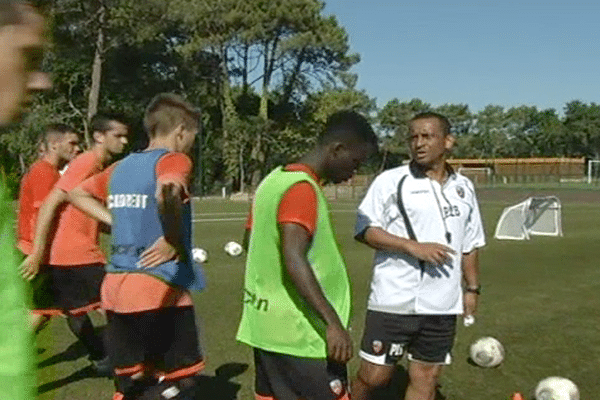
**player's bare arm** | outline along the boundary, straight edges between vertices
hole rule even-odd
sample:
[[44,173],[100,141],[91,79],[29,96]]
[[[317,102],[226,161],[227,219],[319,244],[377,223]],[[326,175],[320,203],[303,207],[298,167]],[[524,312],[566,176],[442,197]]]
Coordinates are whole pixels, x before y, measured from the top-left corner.
[[465,290],[464,295],[464,315],[473,315],[476,313],[477,309],[479,295],[475,289],[479,289],[479,256],[478,258],[479,251],[476,249],[469,253],[463,254],[462,259],[463,280],[466,288],[472,290]]
[[298,292],[317,313],[327,325],[326,333],[328,357],[336,362],[345,363],[352,357],[352,344],[351,339],[347,331],[343,326],[337,313],[325,297],[320,286],[308,261],[307,256],[311,239],[309,234],[302,226],[292,223],[281,224],[282,245],[284,260],[287,272]]
[[167,261],[178,258],[186,254],[183,236],[182,237],[183,228],[182,209],[184,200],[188,195],[186,187],[180,182],[172,181],[160,181],[157,186],[157,191],[156,195],[159,207],[159,212],[165,235],[157,239],[157,241],[140,255],[140,263],[143,268],[153,268]]
[[36,224],[35,235],[33,241],[33,246],[31,254],[23,261],[20,267],[22,276],[27,280],[31,280],[36,276],[39,271],[40,264],[46,254],[48,247],[48,238],[51,227],[58,213],[59,206],[68,200],[68,194],[59,188],[54,188],[50,193],[40,208]]
[[377,227],[368,227],[364,233],[362,240],[371,247],[378,250],[398,252],[410,255],[416,258],[432,264],[442,265],[449,261],[452,254],[455,254],[455,251],[446,245],[435,243],[420,243],[413,240],[397,236]]
[[112,225],[112,217],[110,212],[107,207],[90,193],[81,187],[77,187],[68,193],[69,201],[76,207],[95,219],[109,226]]

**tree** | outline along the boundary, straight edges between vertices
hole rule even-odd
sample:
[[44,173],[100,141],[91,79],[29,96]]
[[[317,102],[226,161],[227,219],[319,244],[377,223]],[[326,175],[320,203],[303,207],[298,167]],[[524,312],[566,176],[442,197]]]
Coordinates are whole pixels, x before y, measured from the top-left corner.
[[236,135],[246,135],[250,132],[239,132],[234,129],[244,125],[240,120],[250,116],[239,113],[240,109],[236,107],[235,87],[242,87],[241,96],[247,95],[250,87],[256,87],[260,96],[259,107],[256,116],[262,120],[261,125],[269,128],[253,132],[249,166],[252,185],[256,185],[265,169],[269,147],[273,140],[269,135],[275,132],[272,128],[289,131],[290,126],[281,125],[281,121],[289,121],[289,115],[273,115],[272,110],[294,109],[295,105],[309,94],[323,87],[324,83],[344,83],[352,80],[348,72],[349,68],[358,61],[358,57],[348,53],[349,49],[347,35],[334,18],[322,16],[323,3],[315,0],[240,1],[226,0],[211,2],[200,2],[193,0],[175,0],[170,4],[177,4],[178,16],[189,31],[190,38],[179,46],[182,54],[189,56],[200,51],[208,51],[218,56],[221,68],[220,90],[224,157],[229,178],[233,179],[239,169],[239,152],[229,144],[242,142],[232,137]]
[[596,158],[600,158],[600,105],[594,103],[586,104],[578,100],[566,103],[565,110],[565,114],[564,125],[567,141],[571,154],[575,154],[588,156]]
[[472,148],[474,152],[473,157],[480,158],[493,158],[507,156],[509,152],[508,149],[507,123],[504,108],[497,105],[488,105],[481,111],[477,113],[472,136]]

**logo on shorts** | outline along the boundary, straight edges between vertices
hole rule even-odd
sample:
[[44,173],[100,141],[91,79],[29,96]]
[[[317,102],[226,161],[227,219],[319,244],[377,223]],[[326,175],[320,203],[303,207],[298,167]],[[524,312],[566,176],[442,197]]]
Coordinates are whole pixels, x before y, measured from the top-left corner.
[[402,344],[399,344],[393,343],[390,348],[389,355],[392,356],[402,356],[403,352],[403,348]]
[[343,385],[341,381],[342,380],[337,379],[332,381],[331,381],[329,385],[333,393],[337,396],[341,395],[343,391]]
[[457,194],[461,197],[459,198],[464,198],[465,194],[465,193],[464,189],[460,186],[456,187]]
[[383,349],[383,345],[381,341],[378,340],[374,340],[372,343],[372,347],[374,354],[379,354],[381,353]]

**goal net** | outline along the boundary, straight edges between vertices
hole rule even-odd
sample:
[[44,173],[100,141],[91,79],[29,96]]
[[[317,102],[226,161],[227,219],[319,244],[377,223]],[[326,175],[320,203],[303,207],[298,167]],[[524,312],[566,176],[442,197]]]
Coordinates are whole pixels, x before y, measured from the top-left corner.
[[519,240],[530,239],[530,235],[557,236],[562,236],[561,207],[559,199],[554,196],[546,196],[542,197],[531,197],[518,204],[505,208],[497,224],[494,237],[498,239],[506,239]]

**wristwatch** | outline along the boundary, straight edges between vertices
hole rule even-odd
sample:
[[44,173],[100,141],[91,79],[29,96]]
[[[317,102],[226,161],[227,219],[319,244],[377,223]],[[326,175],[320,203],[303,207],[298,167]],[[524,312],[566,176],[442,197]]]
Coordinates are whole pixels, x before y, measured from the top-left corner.
[[482,294],[481,293],[481,285],[476,285],[478,286],[469,286],[465,287],[465,291],[470,293],[474,293],[478,295]]

